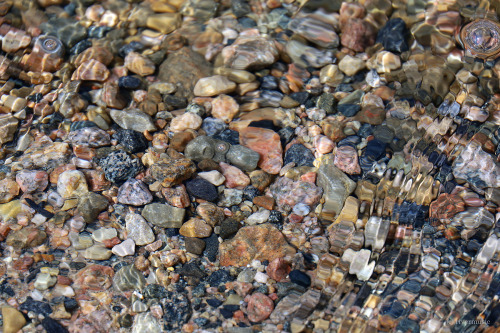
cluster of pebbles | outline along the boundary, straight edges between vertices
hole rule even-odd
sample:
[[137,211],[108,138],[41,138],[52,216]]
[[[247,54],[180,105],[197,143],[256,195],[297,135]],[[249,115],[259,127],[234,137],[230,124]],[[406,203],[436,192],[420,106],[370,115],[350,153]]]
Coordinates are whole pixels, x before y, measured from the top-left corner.
[[500,63],[491,58],[500,43],[493,21],[481,21],[485,14],[492,18],[500,7],[498,1],[436,0],[283,1],[272,0],[0,0],[0,255],[0,299],[2,332],[236,332],[497,332],[500,326],[500,187]]

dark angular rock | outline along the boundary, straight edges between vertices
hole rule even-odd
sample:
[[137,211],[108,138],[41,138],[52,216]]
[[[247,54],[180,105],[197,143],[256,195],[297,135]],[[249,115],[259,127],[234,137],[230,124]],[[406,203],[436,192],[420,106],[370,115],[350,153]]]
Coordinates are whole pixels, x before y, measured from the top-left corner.
[[254,198],[262,194],[260,192],[258,189],[251,185],[247,186],[243,189],[243,198],[246,200],[253,201]]
[[68,333],[67,329],[55,320],[49,317],[45,317],[42,321],[41,323],[44,329],[45,329],[47,333]]
[[299,270],[293,270],[289,273],[290,281],[300,286],[307,288],[311,285],[311,278],[305,273]]
[[188,322],[192,314],[192,309],[191,304],[187,296],[184,292],[169,292],[167,296],[161,300],[161,304],[163,308],[164,314],[163,318],[165,323],[165,329],[169,331],[180,331],[183,325]]
[[126,152],[120,150],[112,152],[108,155],[100,159],[98,163],[103,169],[105,173],[105,177],[110,181],[114,183],[118,183],[123,182],[137,175],[143,168],[141,163],[139,159],[134,159],[129,156]]
[[235,1],[231,1],[231,9],[234,15],[238,18],[240,18],[250,13],[251,12],[251,8],[247,1],[245,0],[233,0]]
[[217,188],[212,184],[206,180],[201,178],[197,178],[195,179],[189,180],[185,183],[188,193],[197,198],[213,202],[218,199],[218,195]]
[[214,232],[210,237],[204,238],[204,239],[206,246],[205,250],[203,255],[211,262],[215,262],[217,260],[217,256],[219,251],[219,243],[217,235]]
[[361,108],[359,105],[355,104],[341,104],[337,106],[337,110],[347,117],[352,117],[356,115],[361,109]]
[[207,278],[207,284],[208,282],[211,287],[216,287],[227,282],[230,282],[235,280],[235,278],[230,274],[228,270],[223,269],[219,269],[221,270],[215,271]]
[[223,239],[226,239],[231,237],[236,234],[240,227],[240,223],[239,222],[235,220],[230,218],[227,218],[221,223],[219,236]]
[[168,293],[166,289],[162,286],[157,284],[151,284],[145,287],[143,294],[145,298],[154,299],[160,299],[166,297]]
[[286,151],[284,161],[284,165],[289,163],[294,162],[296,166],[309,166],[314,167],[313,163],[315,159],[313,154],[308,148],[301,144],[294,144]]
[[405,22],[400,18],[396,18],[394,19],[390,19],[382,29],[378,33],[376,41],[377,43],[381,43],[387,51],[400,53],[410,50],[407,41],[409,35],[409,31],[406,27]]
[[270,223],[281,224],[283,223],[283,216],[281,212],[277,210],[271,210],[268,220]]
[[51,315],[52,311],[52,310],[51,306],[47,303],[39,301],[33,300],[29,295],[24,303],[23,303],[19,306],[19,310],[29,312],[31,311],[37,314],[41,314],[45,316]]
[[220,132],[214,135],[213,138],[221,140],[227,142],[232,145],[236,145],[240,144],[239,137],[239,132],[229,129],[225,129]]
[[215,298],[211,298],[206,300],[207,304],[214,308],[216,308],[220,306],[220,305],[224,302]]
[[204,240],[198,238],[190,237],[186,237],[185,239],[185,243],[186,251],[195,254],[200,255],[202,254],[204,250],[206,245]]
[[136,41],[132,41],[131,43],[124,45],[119,49],[118,53],[120,57],[124,58],[131,52],[135,52],[143,50],[146,47],[141,43]]
[[123,76],[118,79],[118,85],[120,88],[127,89],[131,90],[139,88],[142,82],[140,79],[134,76]]
[[76,310],[78,307],[79,306],[77,301],[75,299],[71,298],[65,298],[64,302],[64,306],[66,310],[66,311],[70,312]]
[[113,136],[113,138],[117,140],[123,147],[127,152],[132,153],[142,152],[148,148],[148,142],[142,133],[129,129],[123,129],[119,128]]

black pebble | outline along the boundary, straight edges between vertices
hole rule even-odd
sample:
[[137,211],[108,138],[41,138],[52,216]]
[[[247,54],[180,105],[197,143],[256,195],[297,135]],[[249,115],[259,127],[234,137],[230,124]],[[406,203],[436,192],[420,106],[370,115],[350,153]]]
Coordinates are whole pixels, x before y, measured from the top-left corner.
[[292,99],[296,101],[302,105],[306,105],[305,104],[309,97],[310,96],[308,92],[304,91],[300,92],[296,92],[289,95]]
[[232,145],[236,145],[240,144],[239,137],[239,132],[229,129],[225,129],[220,132],[214,135],[213,137],[214,139],[218,139],[229,143]]
[[195,197],[212,202],[216,201],[218,199],[218,195],[217,188],[212,184],[206,180],[201,178],[197,178],[195,179],[189,180],[185,183],[188,193]]
[[142,133],[129,129],[119,129],[113,136],[124,148],[124,149],[130,153],[135,153],[145,151],[148,147],[148,142]]
[[110,153],[106,156],[100,159],[98,163],[104,170],[105,176],[108,180],[114,183],[118,183],[123,182],[131,178],[136,176],[143,168],[141,163],[139,159],[135,159],[130,157],[126,152],[120,150],[118,151],[114,151]]
[[376,41],[377,43],[381,43],[387,51],[399,53],[404,52],[410,50],[407,41],[409,36],[409,32],[404,21],[400,18],[388,20],[386,24],[378,33]]
[[361,108],[359,105],[355,104],[341,104],[337,106],[338,111],[342,113],[344,116],[348,117],[352,117],[358,113],[361,109]]
[[139,88],[142,82],[140,79],[134,76],[123,76],[118,79],[118,85],[120,88],[127,89],[131,90]]
[[207,278],[207,283],[212,287],[216,287],[222,284],[224,284],[228,282],[234,281],[235,278],[228,271],[224,269],[219,269],[221,270],[215,271]]
[[270,120],[264,119],[266,120],[253,121],[247,126],[250,127],[254,127],[261,128],[270,129],[274,131],[278,131],[279,129],[279,128],[275,126],[272,120]]
[[211,233],[213,234],[209,237],[202,239],[204,240],[206,245],[204,253],[204,255],[210,262],[214,262],[216,261],[219,248],[219,244],[217,235],[215,233]]
[[207,275],[204,270],[203,270],[199,267],[202,267],[199,262],[198,262],[194,260],[183,265],[178,271],[178,273],[182,276],[188,276],[197,278],[201,279]]
[[227,218],[221,223],[219,236],[223,239],[226,239],[232,237],[238,231],[240,227],[240,223],[236,220],[229,218]]
[[66,333],[68,332],[66,328],[53,319],[49,317],[45,317],[42,321],[41,323],[43,327],[46,331],[48,333]]
[[260,191],[255,187],[251,185],[247,185],[243,190],[243,198],[246,200],[253,201],[254,198],[260,195]]
[[277,210],[271,210],[270,215],[268,219],[269,222],[278,224],[282,224],[283,222],[283,216],[281,212]]
[[88,48],[89,48],[92,46],[92,42],[90,40],[86,39],[84,39],[73,46],[69,51],[70,55],[77,55],[81,53]]
[[311,278],[305,273],[301,271],[297,270],[293,270],[289,273],[290,281],[298,285],[306,288],[310,286],[311,284]]
[[294,136],[295,130],[291,127],[287,127],[280,129],[278,132],[282,146],[284,146],[290,142]]
[[23,303],[19,306],[19,310],[28,312],[31,311],[37,314],[41,314],[45,316],[51,315],[52,311],[51,306],[47,303],[39,301],[33,300],[29,295],[24,303]]
[[211,298],[206,300],[207,304],[214,308],[216,308],[220,306],[223,302],[222,301],[215,298]]
[[136,41],[132,41],[132,42],[123,46],[119,49],[118,53],[120,57],[125,58],[130,52],[134,52],[142,50],[145,46],[141,43]]
[[75,299],[69,298],[66,297],[64,301],[64,306],[66,310],[66,311],[70,312],[78,308],[78,303]]
[[315,159],[314,155],[308,148],[301,144],[294,144],[285,152],[284,165],[289,163],[294,162],[297,167],[302,166],[307,166],[314,167],[313,163]]
[[163,286],[156,284],[151,284],[147,286],[146,287],[143,293],[145,298],[152,299],[156,298],[159,299],[163,298],[167,296],[167,291]]

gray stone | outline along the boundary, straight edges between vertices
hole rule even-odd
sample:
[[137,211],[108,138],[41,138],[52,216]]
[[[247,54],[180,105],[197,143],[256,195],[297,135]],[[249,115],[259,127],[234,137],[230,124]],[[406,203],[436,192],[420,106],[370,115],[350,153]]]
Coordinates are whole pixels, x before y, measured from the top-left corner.
[[189,142],[186,147],[184,151],[185,156],[197,162],[198,162],[204,159],[212,159],[216,162],[224,162],[226,158],[227,153],[230,148],[230,144],[224,141],[216,139],[206,136],[199,136]]
[[344,203],[347,198],[356,188],[356,183],[353,181],[344,173],[334,165],[334,160],[332,156],[326,156],[321,160],[321,164],[319,168],[317,182],[318,186],[322,187],[324,192],[323,197],[325,201],[323,205],[323,209],[321,214],[321,218],[329,221],[333,221],[334,217],[339,214],[343,207]]
[[136,245],[146,245],[151,243],[155,240],[155,236],[151,228],[146,221],[141,215],[137,214],[129,213],[125,219],[126,223],[126,227],[128,234],[128,238],[133,239]]
[[123,266],[115,275],[113,279],[113,286],[115,290],[119,291],[123,291],[142,290],[146,284],[146,280],[142,273],[135,268],[133,264],[128,266]]
[[151,117],[147,114],[136,109],[132,109],[122,110],[111,109],[109,113],[111,117],[121,128],[134,130],[140,132],[148,131],[152,131],[156,130],[156,126],[155,126]]
[[185,213],[185,209],[172,206],[168,204],[152,203],[145,206],[142,212],[142,216],[149,222],[157,226],[165,228],[180,228],[184,220]]
[[106,260],[110,258],[112,254],[111,250],[110,250],[102,245],[98,244],[96,244],[86,249],[83,253],[83,257],[87,259],[96,260]]
[[99,213],[106,209],[109,203],[107,198],[99,194],[93,192],[89,192],[84,194],[80,197],[79,202],[77,208],[79,213],[84,219],[85,223],[92,223],[98,217]]
[[251,149],[241,145],[232,145],[226,155],[227,160],[233,165],[247,172],[255,170],[259,161],[260,157],[259,153],[256,152]]

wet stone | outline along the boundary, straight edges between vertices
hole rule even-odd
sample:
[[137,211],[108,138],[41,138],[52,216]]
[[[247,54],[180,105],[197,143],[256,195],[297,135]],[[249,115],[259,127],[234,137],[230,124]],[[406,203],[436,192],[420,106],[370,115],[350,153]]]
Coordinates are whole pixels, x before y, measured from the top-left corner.
[[260,157],[259,153],[256,152],[251,149],[241,145],[232,145],[226,155],[227,160],[233,165],[245,171],[251,171],[255,169],[259,161]]
[[310,150],[301,144],[294,144],[286,151],[284,159],[284,165],[294,162],[296,167],[303,166],[313,166],[314,156]]
[[381,43],[387,51],[400,53],[408,51],[409,47],[407,41],[409,36],[409,32],[404,21],[400,18],[396,18],[388,20],[383,28],[379,30],[376,41],[377,43]]
[[117,199],[119,203],[132,205],[139,206],[144,205],[152,201],[153,197],[145,184],[140,180],[133,178],[128,179],[118,190]]
[[142,133],[129,129],[119,129],[112,137],[117,140],[123,147],[127,152],[131,153],[135,153],[140,152],[146,150],[148,146],[148,142]]
[[106,156],[98,160],[98,164],[101,166],[105,173],[106,179],[110,180],[111,182],[118,183],[125,181],[132,177],[136,176],[142,169],[142,164],[138,159],[134,159],[129,156],[126,152],[119,150],[110,153]]
[[138,88],[141,86],[142,82],[140,79],[134,76],[123,76],[118,79],[118,85],[119,87],[124,89],[133,90]]
[[113,280],[113,286],[115,290],[120,291],[141,290],[146,286],[146,281],[142,273],[135,268],[134,265],[124,266],[115,274]]
[[185,183],[188,193],[194,196],[194,197],[213,202],[218,199],[218,193],[216,187],[212,184],[206,180],[201,178],[197,178],[190,180]]
[[152,224],[165,228],[180,228],[183,222],[185,214],[185,209],[176,207],[166,204],[154,203],[145,206],[141,213],[144,218]]
[[354,104],[342,104],[337,106],[337,110],[345,116],[348,117],[354,117],[361,109],[362,108],[358,105]]
[[92,192],[88,192],[83,195],[79,198],[79,202],[77,207],[79,214],[83,217],[85,222],[88,223],[94,222],[94,221],[100,213],[107,208],[109,203],[107,198],[99,194]]

